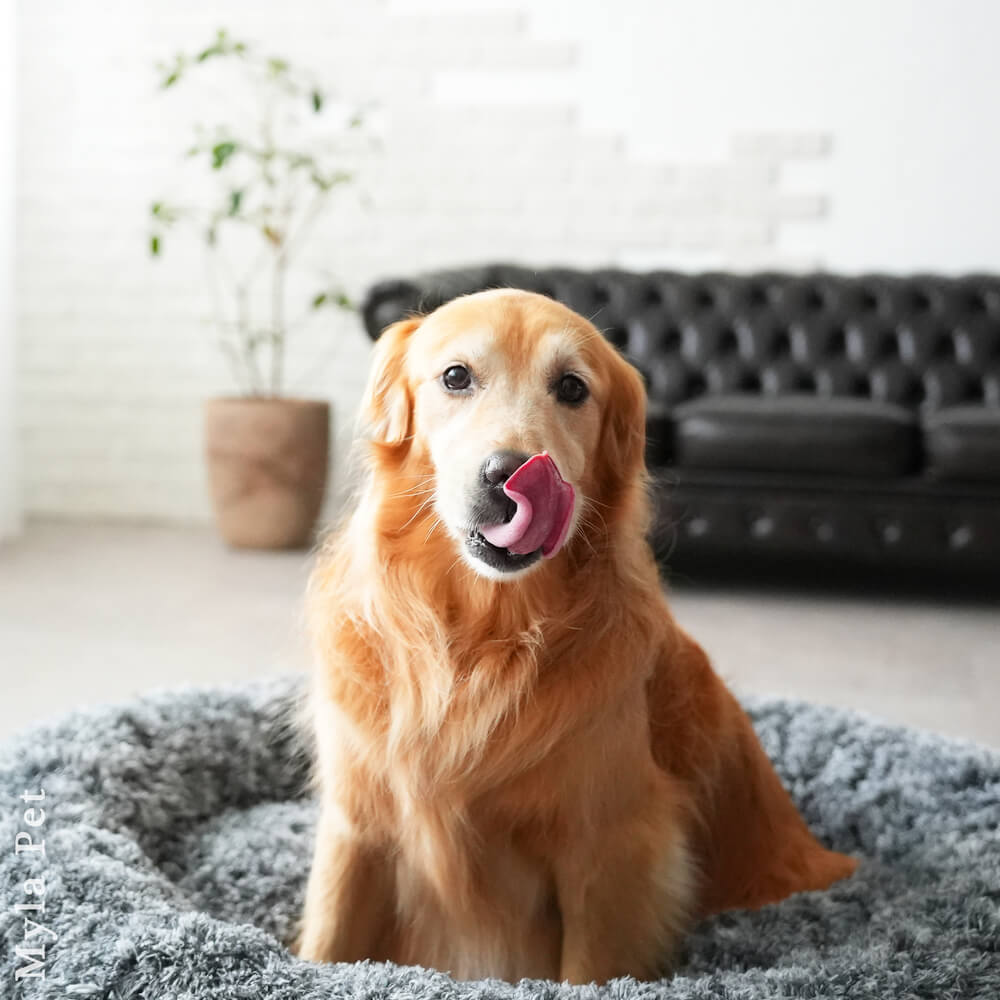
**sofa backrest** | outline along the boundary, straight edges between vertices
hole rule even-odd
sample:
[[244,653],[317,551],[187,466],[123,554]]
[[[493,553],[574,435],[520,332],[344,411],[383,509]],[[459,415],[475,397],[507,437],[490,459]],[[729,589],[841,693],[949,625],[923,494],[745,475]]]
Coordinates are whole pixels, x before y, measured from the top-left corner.
[[991,275],[894,277],[879,275],[848,277],[822,273],[809,275],[650,272],[641,274],[618,270],[529,269],[505,264],[437,272],[413,278],[380,282],[370,289],[363,308],[365,326],[373,338],[392,322],[416,312],[426,312],[459,295],[494,287],[518,287],[546,294],[589,318],[645,376],[652,412],[669,410],[676,404],[707,393],[814,394],[872,399],[930,411],[962,403],[1000,407],[1000,277]]

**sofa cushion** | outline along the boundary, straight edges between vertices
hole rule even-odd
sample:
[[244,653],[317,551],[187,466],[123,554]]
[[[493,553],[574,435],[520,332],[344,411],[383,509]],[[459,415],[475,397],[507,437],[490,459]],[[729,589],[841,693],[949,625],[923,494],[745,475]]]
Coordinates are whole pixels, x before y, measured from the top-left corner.
[[1000,482],[1000,408],[980,406],[962,406],[942,409],[928,416],[925,423],[924,436],[928,470],[939,479],[990,482]]
[[860,399],[798,395],[771,397],[741,394],[703,396],[675,408],[675,464],[699,468],[875,477],[896,477],[915,471],[919,457],[919,431],[915,414],[899,406]]

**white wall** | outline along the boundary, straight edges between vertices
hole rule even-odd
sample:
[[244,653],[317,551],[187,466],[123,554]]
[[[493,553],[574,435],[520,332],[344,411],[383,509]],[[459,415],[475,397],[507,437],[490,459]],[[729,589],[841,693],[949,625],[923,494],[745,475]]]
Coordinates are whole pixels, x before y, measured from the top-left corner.
[[0,540],[15,533],[20,523],[18,468],[16,444],[14,376],[15,362],[15,319],[14,296],[15,214],[14,176],[15,172],[15,33],[14,0],[0,0]]
[[782,245],[789,255],[800,250],[830,269],[908,271],[924,269],[951,272],[1000,268],[1000,59],[1000,5],[994,0],[840,0],[833,5],[812,0],[698,0],[624,0],[614,3],[539,0],[534,20],[547,34],[571,38],[581,51],[579,91],[584,126],[621,129],[634,153],[666,158],[718,158],[734,133],[813,131],[832,136],[832,153],[819,175],[810,169],[808,183],[821,182],[831,209],[821,225],[788,236]]
[[[200,401],[231,388],[213,344],[197,247],[176,242],[156,265],[145,254],[147,204],[174,184],[178,152],[186,145],[185,100],[156,93],[151,65],[177,49],[203,43],[221,24],[312,67],[346,95],[378,100],[386,126],[384,149],[362,171],[371,211],[346,197],[319,230],[307,262],[341,277],[357,294],[375,277],[482,259],[698,268],[997,269],[1000,244],[993,208],[1000,195],[1000,139],[994,126],[1000,69],[990,47],[1000,33],[1000,6],[985,0],[886,0],[828,5],[787,0],[617,0],[494,0],[489,4],[455,0],[285,0],[281,5],[243,0],[52,0],[18,6],[20,59],[18,288],[19,392],[26,504],[31,513],[200,519],[207,516],[200,443]],[[300,335],[291,358],[292,390],[336,400],[340,454],[344,453],[369,350],[356,318],[318,322]]]
[[[726,155],[735,134],[815,132],[831,138],[831,155],[803,170],[786,171],[786,189],[822,190],[830,208],[822,224],[781,233],[783,255],[847,272],[865,270],[957,272],[1000,268],[1000,228],[996,206],[1000,200],[1000,102],[1000,5],[994,0],[841,0],[834,6],[813,0],[618,0],[532,0],[530,22],[534,37],[571,42],[579,54],[570,74],[528,77],[467,71],[443,73],[437,90],[454,100],[554,97],[574,102],[583,128],[621,134],[630,157],[659,162],[708,162]],[[468,0],[393,0],[397,9],[439,9],[445,4],[468,7]]]

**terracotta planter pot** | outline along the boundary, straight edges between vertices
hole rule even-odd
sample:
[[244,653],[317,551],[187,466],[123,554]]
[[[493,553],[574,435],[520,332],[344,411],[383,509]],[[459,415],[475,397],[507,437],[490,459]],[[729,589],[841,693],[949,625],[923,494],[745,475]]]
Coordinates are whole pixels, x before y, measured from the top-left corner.
[[326,402],[276,398],[225,398],[206,401],[205,410],[205,437],[210,487],[218,528],[225,541],[234,547],[274,549],[305,547],[311,543],[325,492],[329,442],[330,407]]

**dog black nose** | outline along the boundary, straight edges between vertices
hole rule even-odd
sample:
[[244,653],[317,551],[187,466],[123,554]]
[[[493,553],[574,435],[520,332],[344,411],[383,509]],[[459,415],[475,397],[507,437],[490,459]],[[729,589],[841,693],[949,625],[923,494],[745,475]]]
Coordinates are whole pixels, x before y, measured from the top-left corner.
[[531,457],[523,453],[509,450],[501,450],[490,455],[483,464],[481,471],[482,478],[488,486],[497,487],[502,486],[516,470]]

